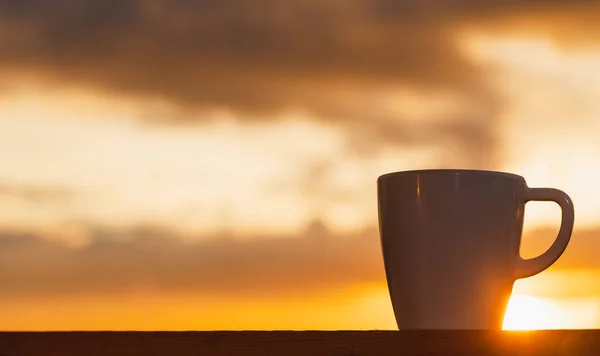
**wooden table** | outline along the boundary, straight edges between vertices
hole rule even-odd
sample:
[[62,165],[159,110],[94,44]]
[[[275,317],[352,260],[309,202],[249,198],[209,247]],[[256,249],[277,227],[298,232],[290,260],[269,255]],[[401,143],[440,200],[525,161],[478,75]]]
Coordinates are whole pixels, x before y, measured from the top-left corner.
[[8,332],[0,333],[0,356],[37,355],[80,355],[84,356],[139,355],[304,355],[312,356],[325,355],[532,355],[600,355],[600,330],[569,331],[499,332],[464,331],[410,331],[406,332],[390,331],[282,331],[272,332],[264,331],[220,332],[65,332],[31,333]]

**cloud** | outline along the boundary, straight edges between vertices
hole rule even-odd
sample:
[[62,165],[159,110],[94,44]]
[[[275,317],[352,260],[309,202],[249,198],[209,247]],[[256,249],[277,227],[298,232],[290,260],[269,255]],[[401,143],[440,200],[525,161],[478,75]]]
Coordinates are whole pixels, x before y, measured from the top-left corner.
[[184,237],[172,231],[153,228],[139,228],[126,231],[113,231],[102,229],[90,229],[89,245],[75,247],[34,234],[1,234],[0,239],[0,295],[30,296],[89,293],[107,294],[143,291],[164,292],[194,291],[209,294],[284,292],[309,293],[313,290],[333,289],[358,283],[383,280],[383,269],[378,243],[373,231],[358,232],[346,237],[336,236],[317,223],[298,236],[284,236],[277,238],[258,238],[247,236],[240,240],[227,235],[211,236],[196,242],[185,241]]
[[31,203],[48,203],[69,201],[73,197],[74,193],[71,189],[63,187],[45,186],[4,182],[0,182],[0,198],[10,197],[24,200]]
[[[319,119],[340,125],[351,134],[353,148],[361,153],[376,150],[383,145],[424,145],[458,146],[458,151],[450,154],[460,162],[475,167],[493,167],[496,162],[495,124],[497,107],[493,103],[493,95],[483,82],[481,70],[461,54],[453,40],[455,23],[468,16],[486,15],[506,5],[494,1],[485,6],[473,1],[446,2],[442,1],[312,1],[185,1],[135,0],[113,1],[95,0],[46,2],[40,0],[0,1],[0,56],[0,72],[26,72],[50,80],[56,85],[67,83],[101,89],[122,95],[160,98],[194,111],[224,108],[234,111],[243,119],[272,119],[285,110],[300,109]],[[481,104],[485,110],[474,120],[451,116],[448,121],[457,124],[458,129],[448,129],[449,125],[405,124],[400,114],[380,109],[379,95],[398,85],[429,91],[456,91]],[[200,118],[204,116],[187,114],[182,116]]]
[[[0,1],[0,72],[24,73],[48,80],[54,85],[79,85],[128,97],[157,98],[176,105],[184,114],[166,114],[168,122],[204,120],[204,110],[225,109],[233,111],[240,120],[275,120],[288,110],[303,110],[313,118],[331,123],[348,132],[351,150],[367,155],[384,147],[437,146],[445,153],[440,163],[471,168],[495,168],[499,163],[497,131],[500,99],[486,83],[484,68],[472,62],[456,45],[457,30],[466,25],[498,27],[498,23],[509,24],[511,19],[526,18],[528,24],[549,34],[560,33],[551,27],[561,18],[589,18],[590,11],[582,11],[590,1],[529,1],[421,0],[283,1],[262,0],[249,2],[232,0],[175,1],[157,0],[63,0],[50,3],[42,0]],[[461,112],[444,114],[442,123],[407,121],[405,115],[385,108],[380,98],[399,86],[418,91],[427,97],[430,93],[450,91],[469,100]]]
[[[277,237],[253,236],[234,237],[225,233],[193,239],[168,229],[144,227],[121,230],[112,230],[88,227],[88,244],[76,247],[51,239],[48,233],[32,234],[3,232],[0,236],[0,295],[6,297],[36,297],[85,294],[104,295],[143,292],[155,293],[186,292],[222,296],[288,293],[304,295],[369,284],[385,285],[385,275],[377,230],[372,228],[341,235],[329,231],[318,221],[297,234]],[[576,232],[570,246],[554,268],[561,269],[573,268],[600,269],[600,264],[596,254],[600,247],[597,237],[600,233],[600,228]],[[540,250],[546,249],[545,240],[556,231],[537,231],[530,236]]]

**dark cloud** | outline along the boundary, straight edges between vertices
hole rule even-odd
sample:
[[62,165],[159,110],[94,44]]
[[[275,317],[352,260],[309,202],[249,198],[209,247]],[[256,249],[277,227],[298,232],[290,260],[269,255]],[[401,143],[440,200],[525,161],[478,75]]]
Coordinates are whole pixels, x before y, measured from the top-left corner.
[[[550,268],[555,269],[596,269],[600,268],[600,260],[598,257],[598,251],[600,251],[600,228],[591,228],[587,229],[575,229],[569,244],[561,258]],[[539,228],[525,234],[523,238],[529,240],[523,243],[532,247],[538,254],[547,250],[556,237],[558,232],[558,228]]]
[[182,236],[172,231],[152,228],[141,228],[124,231],[112,231],[101,229],[91,229],[91,242],[83,247],[71,247],[66,244],[31,234],[1,234],[0,239],[0,295],[30,296],[89,293],[123,293],[141,291],[168,292],[200,292],[206,294],[228,295],[232,293],[261,294],[267,290],[276,293],[309,293],[365,282],[380,281],[383,277],[383,270],[378,242],[374,231],[360,232],[344,237],[330,233],[320,224],[316,223],[299,235],[257,239],[253,236],[247,236],[240,240],[231,236],[217,235],[195,242],[186,242]]
[[[340,126],[349,133],[353,149],[363,153],[384,146],[437,145],[447,152],[445,163],[476,168],[494,168],[498,162],[496,137],[498,110],[497,98],[485,82],[484,69],[473,63],[460,52],[455,43],[456,29],[465,24],[485,22],[527,14],[533,23],[551,13],[571,12],[589,2],[540,1],[406,0],[260,1],[212,0],[197,1],[135,0],[64,0],[48,2],[44,0],[0,1],[0,72],[25,72],[50,81],[55,85],[82,85],[130,97],[161,98],[191,111],[220,108],[232,109],[242,120],[273,119],[286,110],[299,109],[307,111],[314,117]],[[458,93],[483,108],[474,115],[468,106],[462,114],[449,114],[445,124],[406,124],[398,114],[380,109],[379,93],[400,86],[426,92],[449,91]],[[183,117],[203,118],[189,113]]]
[[[47,234],[0,233],[0,297],[40,297],[56,295],[101,294],[124,294],[141,291],[158,293],[181,292],[228,296],[241,294],[248,295],[281,294],[305,295],[365,284],[386,284],[377,230],[373,228],[342,235],[330,231],[317,221],[304,231],[293,235],[270,238],[263,236],[245,236],[236,238],[224,233],[191,240],[171,230],[145,227],[119,231],[89,227],[90,243],[81,247],[73,247],[55,240]],[[577,268],[582,269],[600,269],[600,261],[596,256],[600,248],[599,229],[576,231],[569,247],[553,269]],[[547,248],[548,240],[555,236],[556,230],[540,230],[529,235],[531,242],[541,251]]]

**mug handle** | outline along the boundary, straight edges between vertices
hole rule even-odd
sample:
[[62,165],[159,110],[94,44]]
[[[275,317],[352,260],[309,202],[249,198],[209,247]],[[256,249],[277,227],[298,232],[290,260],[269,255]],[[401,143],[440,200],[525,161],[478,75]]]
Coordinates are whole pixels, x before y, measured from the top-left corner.
[[559,232],[557,237],[549,249],[539,256],[529,259],[524,259],[517,255],[516,274],[516,279],[526,278],[538,274],[552,265],[562,254],[566,248],[570,240],[574,223],[574,209],[572,201],[566,193],[560,190],[552,188],[526,188],[523,199],[525,203],[529,201],[552,201],[557,203],[561,207],[562,217]]

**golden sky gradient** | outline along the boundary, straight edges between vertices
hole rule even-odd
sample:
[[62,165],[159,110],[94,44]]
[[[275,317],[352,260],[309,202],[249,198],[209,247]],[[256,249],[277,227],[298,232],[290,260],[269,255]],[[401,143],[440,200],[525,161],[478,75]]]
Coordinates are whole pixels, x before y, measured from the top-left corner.
[[[517,282],[506,320],[506,328],[600,328],[600,188],[600,100],[599,6],[591,1],[391,1],[387,0],[252,2],[229,0],[195,2],[147,0],[61,2],[52,6],[43,0],[0,1],[0,248],[0,330],[101,329],[394,329],[395,324],[387,290],[378,237],[375,183],[377,176],[391,171],[440,167],[492,169],[522,174],[530,186],[549,186],[567,191],[576,205],[576,226],[571,244],[557,264],[538,276]],[[535,203],[527,206],[523,256],[533,256],[547,249],[555,235],[561,214],[553,204]]]

